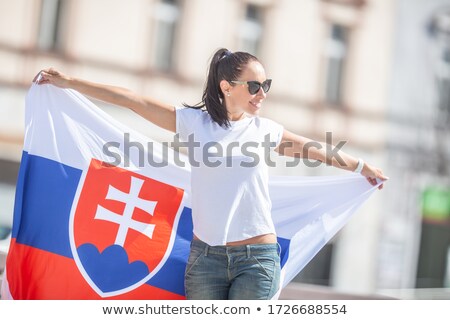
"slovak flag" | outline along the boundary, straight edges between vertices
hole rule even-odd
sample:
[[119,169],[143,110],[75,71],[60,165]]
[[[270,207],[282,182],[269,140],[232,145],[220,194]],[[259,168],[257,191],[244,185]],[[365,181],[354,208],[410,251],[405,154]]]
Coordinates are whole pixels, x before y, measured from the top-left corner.
[[[186,158],[172,150],[165,152],[162,145],[121,124],[76,91],[45,85],[32,84],[26,99],[26,127],[24,147],[16,190],[12,237],[2,287],[2,298],[19,299],[184,299],[184,272],[193,235],[190,204],[190,169]],[[270,192],[273,205],[272,213],[281,250],[283,288],[345,224],[376,188],[359,174],[346,174],[341,176],[321,177],[303,177],[273,176],[270,181]],[[163,166],[142,165],[143,157],[149,154],[155,163],[168,162]],[[125,135],[136,147],[126,150],[124,140]],[[175,163],[174,156],[184,160],[185,167]],[[105,150],[105,146],[114,146],[114,156]],[[119,158],[121,163],[112,163]]]

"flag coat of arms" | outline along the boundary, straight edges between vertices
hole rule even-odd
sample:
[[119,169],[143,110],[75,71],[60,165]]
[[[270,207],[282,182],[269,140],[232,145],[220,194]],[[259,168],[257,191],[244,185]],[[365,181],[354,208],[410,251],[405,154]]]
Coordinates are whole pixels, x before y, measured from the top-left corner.
[[[163,146],[123,125],[98,108],[89,100],[77,92],[48,85],[32,85],[26,97],[26,128],[23,153],[17,183],[12,236],[2,288],[2,298],[19,299],[184,299],[184,273],[193,234],[190,204],[190,171],[187,158],[172,151],[164,152]],[[281,248],[282,289],[348,221],[352,215],[376,189],[359,174],[346,174],[341,176],[321,177],[297,177],[271,176],[269,188],[273,206],[272,214]],[[150,155],[155,163],[167,163],[163,166],[142,165],[144,156]],[[124,135],[138,147],[126,149]],[[183,160],[184,166],[176,165],[175,156]],[[106,146],[114,146],[114,155],[110,151]]]

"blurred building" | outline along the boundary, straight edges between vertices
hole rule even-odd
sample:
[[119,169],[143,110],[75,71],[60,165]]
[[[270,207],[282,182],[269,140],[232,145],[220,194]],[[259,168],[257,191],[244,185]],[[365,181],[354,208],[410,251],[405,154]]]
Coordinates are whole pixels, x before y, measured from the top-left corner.
[[[295,280],[304,283],[329,286],[336,291],[357,294],[383,293],[394,296],[418,298],[416,287],[436,287],[449,297],[450,275],[449,125],[450,59],[450,0],[142,0],[33,0],[0,0],[0,224],[0,237],[7,237],[12,219],[14,189],[21,155],[24,127],[24,98],[34,76],[40,69],[52,66],[67,74],[91,80],[125,87],[175,105],[199,102],[209,59],[217,48],[226,47],[233,51],[248,51],[257,55],[266,67],[266,72],[274,81],[262,114],[281,123],[290,131],[324,142],[329,131],[335,144],[347,140],[344,150],[382,168],[391,179],[383,191],[375,194],[331,243],[324,248]],[[126,124],[159,141],[170,141],[172,136],[128,111],[97,102],[101,107]],[[273,173],[287,175],[326,175],[343,173],[325,166],[311,168],[304,162],[289,168],[281,156]]]
[[430,289],[415,290],[417,296],[436,296],[449,298],[450,276],[450,23],[450,1],[446,0],[402,0],[397,2],[394,19],[394,37],[395,41],[391,64],[390,86],[387,117],[389,126],[386,144],[391,181],[390,186],[394,192],[386,192],[386,201],[388,210],[384,212],[382,219],[386,221],[379,230],[381,234],[377,285],[384,288],[403,288],[403,293],[408,297],[412,295],[412,291],[405,288],[437,288],[446,287],[448,290]]

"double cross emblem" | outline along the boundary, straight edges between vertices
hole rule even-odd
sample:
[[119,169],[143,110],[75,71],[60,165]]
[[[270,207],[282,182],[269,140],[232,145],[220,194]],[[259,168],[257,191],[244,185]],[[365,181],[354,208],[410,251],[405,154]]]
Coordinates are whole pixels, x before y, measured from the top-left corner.
[[132,229],[141,233],[151,239],[155,228],[155,224],[149,224],[134,220],[132,216],[135,208],[138,208],[153,216],[157,202],[143,199],[138,196],[145,181],[135,177],[131,177],[131,184],[129,193],[121,191],[110,185],[106,197],[107,200],[113,200],[125,203],[125,208],[122,214],[111,211],[99,205],[97,208],[94,219],[103,220],[111,222],[120,225],[114,243],[123,247],[129,229]]

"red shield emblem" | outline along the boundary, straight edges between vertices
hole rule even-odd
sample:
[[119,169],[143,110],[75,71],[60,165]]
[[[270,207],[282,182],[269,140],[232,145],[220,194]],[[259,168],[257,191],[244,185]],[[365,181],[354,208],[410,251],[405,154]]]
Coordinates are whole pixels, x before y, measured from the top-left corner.
[[124,169],[107,165],[93,158],[89,168],[80,181],[70,220],[70,237],[73,256],[81,273],[93,289],[101,296],[112,296],[128,292],[148,281],[161,268],[171,251],[182,206],[183,190]]

